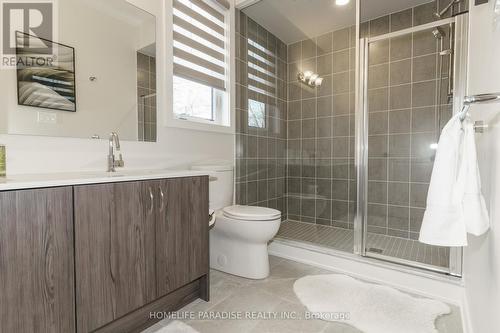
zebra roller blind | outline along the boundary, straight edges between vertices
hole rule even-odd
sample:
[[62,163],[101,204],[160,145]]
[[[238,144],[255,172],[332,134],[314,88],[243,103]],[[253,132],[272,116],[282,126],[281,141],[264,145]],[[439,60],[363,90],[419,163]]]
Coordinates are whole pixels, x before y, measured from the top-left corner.
[[252,36],[248,38],[248,89],[260,95],[264,103],[266,100],[266,96],[271,97],[276,97],[276,62],[277,64],[276,56],[268,47],[265,43],[265,41],[259,41],[259,39]]
[[227,87],[228,51],[228,16],[229,4],[226,0],[173,0],[174,75],[224,91]]

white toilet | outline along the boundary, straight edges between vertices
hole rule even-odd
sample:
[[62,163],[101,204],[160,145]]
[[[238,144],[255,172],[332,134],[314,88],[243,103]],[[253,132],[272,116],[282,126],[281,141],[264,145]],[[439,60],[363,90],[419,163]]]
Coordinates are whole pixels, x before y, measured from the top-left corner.
[[262,279],[269,276],[268,242],[276,235],[279,229],[281,220],[281,212],[277,210],[263,207],[232,205],[233,193],[233,169],[231,165],[197,165],[191,169],[207,171],[210,175],[210,209],[215,210],[216,218],[214,227],[210,230],[210,264],[211,268],[242,277],[253,279]]

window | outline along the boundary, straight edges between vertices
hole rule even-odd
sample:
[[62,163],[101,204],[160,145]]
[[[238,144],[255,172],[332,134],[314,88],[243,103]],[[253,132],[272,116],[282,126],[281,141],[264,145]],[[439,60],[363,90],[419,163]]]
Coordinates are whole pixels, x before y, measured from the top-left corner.
[[229,85],[228,70],[229,49],[228,42],[229,3],[225,0],[173,0],[173,46],[174,56],[173,101],[173,111],[176,118],[186,120],[229,126],[228,89]]
[[213,88],[175,76],[174,77],[173,81],[174,97],[174,110],[176,115],[180,118],[186,119],[189,117],[193,117],[213,121],[214,119],[213,96]]
[[248,102],[248,126],[258,128],[266,128],[266,104],[262,102],[255,101],[250,99]]

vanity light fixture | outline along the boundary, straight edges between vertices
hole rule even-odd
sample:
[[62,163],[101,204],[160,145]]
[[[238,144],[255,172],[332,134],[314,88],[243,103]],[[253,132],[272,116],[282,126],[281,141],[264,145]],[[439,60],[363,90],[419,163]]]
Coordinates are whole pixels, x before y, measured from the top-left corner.
[[337,6],[342,6],[346,5],[351,1],[349,0],[336,0],[335,2]]
[[304,72],[300,72],[298,75],[299,82],[300,81],[312,87],[320,87],[323,81],[323,78],[319,77],[319,75],[310,71],[306,71]]

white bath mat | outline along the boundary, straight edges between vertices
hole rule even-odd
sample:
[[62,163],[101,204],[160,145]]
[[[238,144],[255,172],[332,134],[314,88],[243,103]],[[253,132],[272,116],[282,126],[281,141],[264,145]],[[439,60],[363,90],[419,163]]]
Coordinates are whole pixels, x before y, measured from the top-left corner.
[[[437,333],[434,323],[437,317],[451,312],[450,308],[444,303],[436,300],[417,298],[401,292],[391,287],[363,282],[348,276],[339,274],[330,274],[328,275],[306,276],[296,281],[294,285],[294,291],[302,303],[314,314],[323,314],[322,319],[332,321],[339,321],[353,326],[366,333]],[[335,313],[348,313],[348,320],[340,318]]]
[[170,324],[163,328],[157,331],[156,333],[199,333],[199,332],[190,326],[180,321],[177,320],[170,323]]

